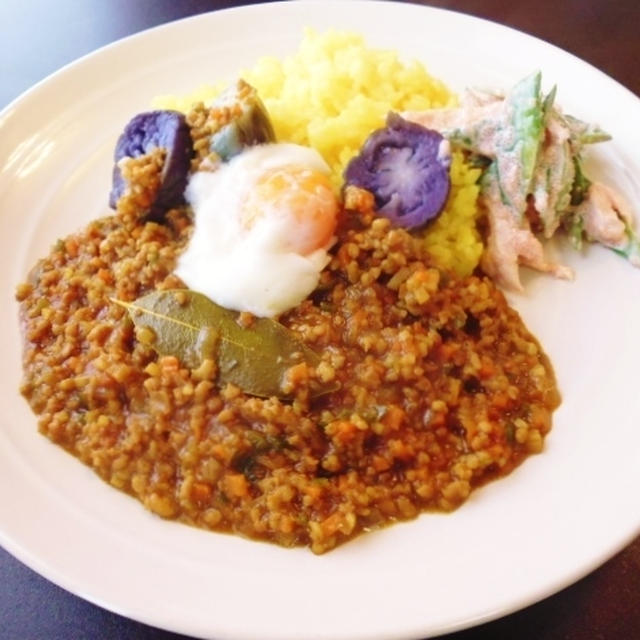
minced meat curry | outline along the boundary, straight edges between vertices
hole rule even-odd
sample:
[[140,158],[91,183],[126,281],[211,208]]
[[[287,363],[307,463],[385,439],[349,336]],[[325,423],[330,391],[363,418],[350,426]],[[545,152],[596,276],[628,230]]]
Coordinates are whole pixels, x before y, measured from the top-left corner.
[[[315,368],[303,362],[287,369],[282,382],[288,396],[263,398],[246,394],[237,385],[219,383],[215,358],[207,358],[191,369],[174,356],[159,356],[153,348],[153,336],[136,326],[122,305],[154,290],[174,290],[185,286],[171,273],[192,229],[188,209],[171,210],[163,224],[131,216],[131,201],[126,212],[90,223],[83,231],[58,242],[18,289],[24,338],[24,377],[21,390],[39,419],[39,431],[88,465],[113,486],[132,495],[157,515],[216,531],[231,532],[284,545],[308,545],[319,554],[363,532],[428,511],[452,511],[479,485],[508,473],[529,454],[540,452],[559,398],[551,366],[537,342],[497,288],[487,277],[475,276],[460,279],[431,267],[423,242],[365,211],[344,214],[330,261],[314,294],[278,319],[321,358]],[[317,381],[329,385],[326,394],[309,393]],[[250,327],[252,316],[242,313],[238,321]]]

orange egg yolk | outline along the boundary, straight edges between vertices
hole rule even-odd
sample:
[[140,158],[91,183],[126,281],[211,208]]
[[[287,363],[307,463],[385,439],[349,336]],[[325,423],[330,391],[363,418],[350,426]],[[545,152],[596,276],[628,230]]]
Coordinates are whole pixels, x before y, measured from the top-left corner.
[[328,177],[318,171],[307,168],[294,166],[286,166],[265,172],[253,187],[244,203],[242,221],[245,227],[251,227],[260,216],[271,215],[284,216],[287,221],[287,244],[289,249],[301,255],[307,255],[320,248],[325,248],[334,234],[338,211],[338,202]]

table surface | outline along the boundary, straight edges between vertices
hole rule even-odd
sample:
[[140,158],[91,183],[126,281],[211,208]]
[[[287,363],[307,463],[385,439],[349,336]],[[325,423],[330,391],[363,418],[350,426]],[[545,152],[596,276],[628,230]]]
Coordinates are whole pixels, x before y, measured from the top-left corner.
[[[219,0],[0,0],[0,109],[29,87],[65,64],[108,43],[146,28],[191,15],[247,3]],[[509,0],[436,0],[414,3],[443,7],[486,18],[522,30],[554,44],[593,64],[640,96],[639,53],[640,2],[635,0],[539,0],[535,3]],[[547,599],[509,616],[482,626],[441,637],[447,640],[464,640],[516,638],[524,640],[640,639],[640,537],[610,561],[574,585]],[[166,640],[186,637],[152,628],[109,612],[71,595],[30,570],[0,548],[0,639],[56,640],[61,639],[147,639]]]

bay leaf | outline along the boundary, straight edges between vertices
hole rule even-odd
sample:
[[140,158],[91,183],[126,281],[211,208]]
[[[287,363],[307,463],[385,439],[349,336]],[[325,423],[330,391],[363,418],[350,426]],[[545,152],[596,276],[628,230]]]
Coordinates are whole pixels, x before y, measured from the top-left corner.
[[[158,354],[175,356],[187,367],[196,368],[207,358],[215,360],[218,367],[218,382],[233,383],[248,394],[264,397],[285,397],[281,387],[284,374],[293,365],[303,362],[314,368],[320,363],[320,357],[300,340],[293,332],[277,321],[267,318],[255,318],[248,328],[238,324],[238,313],[218,305],[202,294],[188,289],[153,291],[131,303],[113,299],[114,302],[126,308],[136,327],[144,327],[154,333],[151,345]],[[313,390],[312,397],[336,390],[337,384],[332,382]]]

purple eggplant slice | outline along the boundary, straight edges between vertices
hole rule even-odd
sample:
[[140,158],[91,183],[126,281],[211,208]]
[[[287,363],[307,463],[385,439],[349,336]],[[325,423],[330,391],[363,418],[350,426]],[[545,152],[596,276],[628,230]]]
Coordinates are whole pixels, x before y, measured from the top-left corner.
[[161,219],[167,210],[184,203],[184,195],[193,149],[189,128],[183,115],[179,112],[167,110],[156,110],[136,115],[126,126],[115,147],[112,188],[109,199],[110,207],[115,208],[118,200],[125,192],[128,186],[118,165],[119,161],[126,157],[135,158],[146,154],[157,148],[162,148],[167,151],[162,171],[160,188],[148,214],[150,219]]
[[449,171],[451,160],[449,144],[441,134],[415,123],[406,121],[396,113],[388,113],[386,127],[372,133],[365,142],[359,154],[349,162],[344,173],[345,183],[365,189],[373,194],[378,212],[389,219],[397,226],[412,229],[420,227],[438,216],[445,206],[451,184]]

